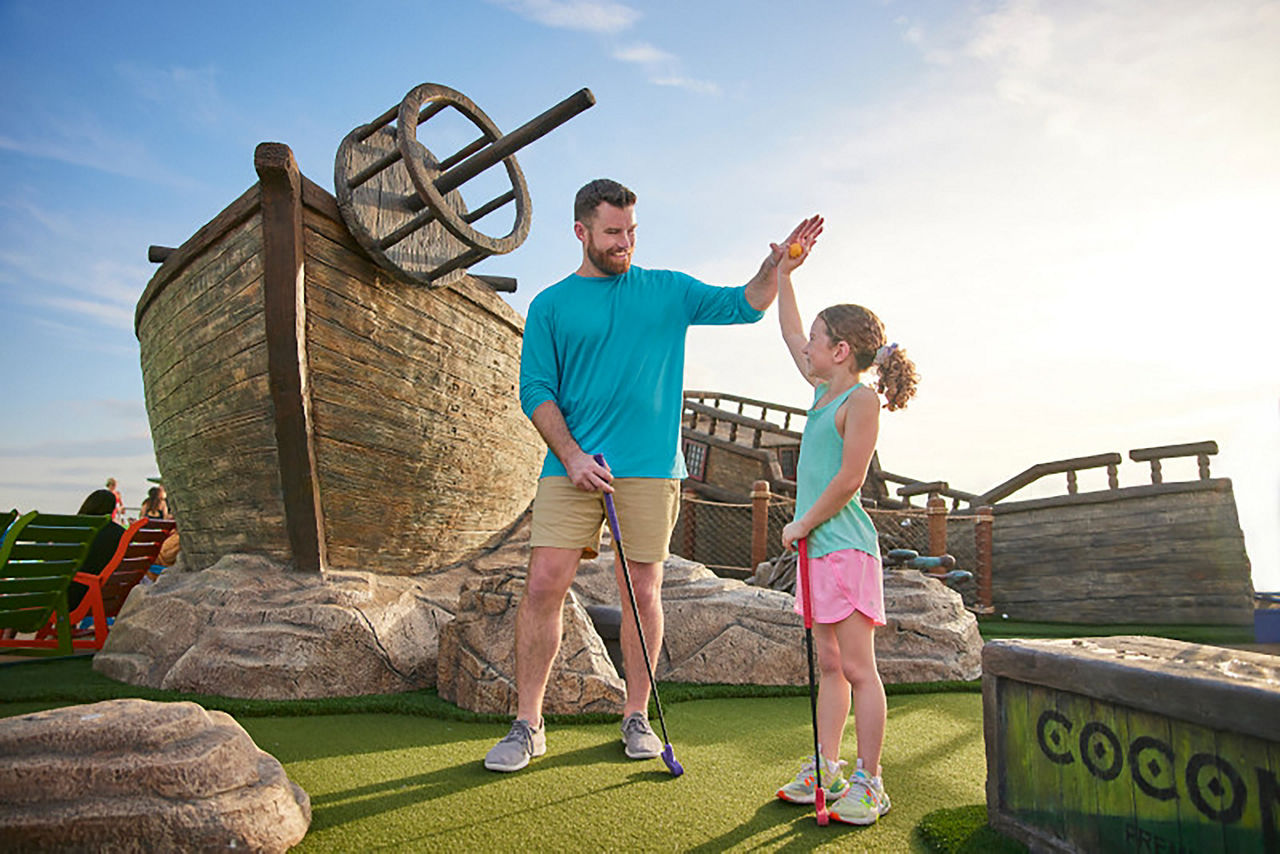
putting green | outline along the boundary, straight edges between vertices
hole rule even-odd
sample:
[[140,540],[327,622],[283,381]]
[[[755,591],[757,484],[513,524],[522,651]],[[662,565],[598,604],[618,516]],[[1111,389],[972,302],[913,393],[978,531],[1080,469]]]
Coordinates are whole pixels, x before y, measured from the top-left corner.
[[[687,773],[673,778],[660,759],[637,762],[623,756],[616,724],[550,725],[547,754],[519,773],[498,774],[482,769],[482,755],[506,732],[506,726],[390,714],[357,714],[304,717],[243,717],[239,719],[261,748],[276,756],[312,799],[313,823],[298,851],[400,850],[676,851],[856,849],[875,851],[927,851],[915,827],[926,812],[982,802],[985,772],[980,696],[963,692],[890,697],[884,768],[894,809],[874,827],[816,826],[812,809],[777,801],[774,790],[794,774],[811,743],[808,700],[802,697],[689,701],[664,708],[676,755]],[[853,748],[852,725],[845,744]]]

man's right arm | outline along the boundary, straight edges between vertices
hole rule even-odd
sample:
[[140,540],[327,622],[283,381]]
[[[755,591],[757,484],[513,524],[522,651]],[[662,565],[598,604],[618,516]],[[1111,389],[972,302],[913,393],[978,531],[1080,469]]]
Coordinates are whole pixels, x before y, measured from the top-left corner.
[[584,491],[613,490],[609,483],[612,477],[607,468],[596,463],[594,459],[583,451],[572,435],[556,399],[560,383],[551,324],[544,304],[537,300],[531,304],[524,332],[520,369],[520,401],[522,409],[530,419],[549,448],[561,462],[573,484]]
[[585,491],[614,491],[610,484],[612,476],[607,467],[597,463],[594,458],[583,451],[571,434],[562,412],[553,400],[546,400],[537,406],[530,415],[532,422],[550,449],[560,460],[574,486]]

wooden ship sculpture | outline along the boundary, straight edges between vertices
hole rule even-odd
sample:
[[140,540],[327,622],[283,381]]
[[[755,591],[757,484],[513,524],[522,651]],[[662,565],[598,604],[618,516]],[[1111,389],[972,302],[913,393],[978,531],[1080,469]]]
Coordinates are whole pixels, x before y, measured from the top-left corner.
[[[529,232],[532,205],[515,153],[595,103],[590,90],[582,90],[505,136],[471,100],[444,85],[422,84],[374,121],[355,129],[340,143],[335,165],[336,198],[300,174],[288,146],[262,142],[254,154],[259,181],[177,249],[152,247],[150,260],[162,262],[138,302],[135,319],[147,406],[157,461],[181,531],[185,561],[198,570],[231,553],[260,554],[298,570],[354,569],[407,576],[454,564],[503,536],[531,502],[544,445],[518,407],[516,389],[523,320],[494,290],[514,290],[514,279],[470,275],[468,268],[482,259],[517,249]],[[480,131],[473,143],[440,159],[418,139],[431,118],[447,110],[458,112]],[[465,182],[501,163],[511,189],[472,210],[460,195]],[[514,225],[506,236],[490,237],[475,224],[501,209],[514,208]]]

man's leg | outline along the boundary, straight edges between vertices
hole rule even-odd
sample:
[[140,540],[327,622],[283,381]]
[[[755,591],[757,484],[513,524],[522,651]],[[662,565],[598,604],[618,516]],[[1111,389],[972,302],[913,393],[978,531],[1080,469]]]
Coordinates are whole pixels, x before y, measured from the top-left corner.
[[[623,713],[624,717],[636,712],[647,713],[651,688],[629,600],[625,580],[620,566],[615,560],[615,573],[620,592],[621,612],[620,644],[622,649],[625,674],[626,696]],[[656,669],[664,635],[664,616],[661,603],[662,563],[644,563],[628,560],[628,566],[643,630],[650,663]]]
[[533,547],[525,591],[517,610],[516,625],[516,676],[518,696],[517,716],[508,733],[485,757],[484,765],[489,770],[505,772],[517,771],[525,767],[530,759],[545,753],[545,738],[541,712],[543,699],[552,663],[559,649],[562,626],[562,608],[566,593],[575,573],[581,550],[549,547]]
[[551,666],[559,649],[562,632],[563,605],[577,569],[582,552],[581,548],[532,547],[525,592],[518,607],[516,622],[516,677],[518,696],[517,719],[525,719],[537,728],[542,722],[542,706]]

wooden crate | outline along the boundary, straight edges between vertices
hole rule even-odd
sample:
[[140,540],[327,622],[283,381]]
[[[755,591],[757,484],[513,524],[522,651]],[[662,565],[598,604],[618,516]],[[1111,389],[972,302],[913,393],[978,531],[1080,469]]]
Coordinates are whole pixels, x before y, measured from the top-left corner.
[[983,651],[984,718],[988,772],[987,803],[991,825],[1037,850],[1075,852],[1162,851],[1280,852],[1280,660],[1272,656],[1149,637],[990,641]]

